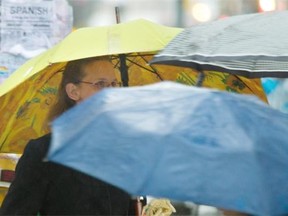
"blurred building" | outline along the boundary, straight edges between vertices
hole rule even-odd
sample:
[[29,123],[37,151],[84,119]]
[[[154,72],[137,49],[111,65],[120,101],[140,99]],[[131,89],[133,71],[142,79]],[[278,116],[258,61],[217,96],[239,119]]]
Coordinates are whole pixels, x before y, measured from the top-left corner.
[[171,26],[186,27],[199,23],[211,21],[220,18],[228,16],[274,10],[287,10],[288,0],[68,0],[74,9],[74,26],[77,28],[85,26],[92,26],[107,25],[116,23],[115,12],[115,6],[119,7],[120,11],[120,16],[121,22],[123,22],[139,18],[144,18],[162,24]]
[[178,1],[172,0],[108,0],[68,0],[68,1],[74,9],[74,26],[77,28],[85,26],[96,26],[116,24],[115,7],[119,7],[120,11],[120,18],[121,22],[128,21],[134,19],[143,18],[148,19],[152,21],[164,24],[175,25],[176,13],[175,6]]

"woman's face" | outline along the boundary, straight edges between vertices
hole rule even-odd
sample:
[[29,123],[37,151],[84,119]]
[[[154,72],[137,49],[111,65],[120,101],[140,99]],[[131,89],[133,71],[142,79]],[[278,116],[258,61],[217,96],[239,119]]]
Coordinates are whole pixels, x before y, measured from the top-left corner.
[[[89,97],[98,92],[102,89],[106,87],[112,87],[118,83],[115,75],[115,71],[113,66],[111,62],[103,60],[97,60],[86,65],[84,69],[84,77],[80,80],[79,84],[73,84],[75,88],[75,91],[72,99],[68,92],[67,93],[71,99],[75,100],[77,104]],[[67,92],[67,87],[66,90]]]

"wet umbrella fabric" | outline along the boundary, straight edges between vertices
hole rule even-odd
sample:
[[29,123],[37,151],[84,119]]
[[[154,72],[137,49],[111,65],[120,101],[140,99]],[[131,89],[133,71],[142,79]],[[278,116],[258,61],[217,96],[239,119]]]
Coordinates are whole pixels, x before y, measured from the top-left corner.
[[276,215],[288,213],[288,172],[288,148],[287,144],[288,120],[287,115],[270,107],[254,97],[203,88],[190,87],[171,82],[164,82],[156,84],[138,87],[111,89],[104,90],[65,113],[52,123],[52,143],[47,159],[73,168],[113,184],[135,195],[148,195],[192,202],[245,212],[257,215]]
[[288,43],[286,36],[288,33],[288,11],[277,11],[275,12],[270,12],[240,15],[230,17],[207,23],[196,25],[185,29],[176,37],[157,55],[152,59],[151,64],[167,64],[194,68],[200,70],[212,70],[230,73],[251,78],[262,77],[288,77],[288,53],[287,49]]

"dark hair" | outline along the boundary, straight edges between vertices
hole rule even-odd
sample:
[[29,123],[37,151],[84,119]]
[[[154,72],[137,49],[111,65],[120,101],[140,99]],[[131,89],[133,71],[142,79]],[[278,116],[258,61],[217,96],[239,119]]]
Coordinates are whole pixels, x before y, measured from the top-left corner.
[[47,122],[48,124],[54,119],[60,115],[64,112],[72,107],[77,103],[69,97],[66,92],[66,86],[68,83],[72,83],[77,84],[85,75],[84,70],[86,65],[90,64],[92,62],[99,60],[103,60],[110,61],[110,58],[107,56],[103,56],[101,57],[94,57],[76,60],[70,61],[67,63],[63,72],[62,79],[58,89],[58,96],[57,100],[55,104],[51,109],[48,115]]

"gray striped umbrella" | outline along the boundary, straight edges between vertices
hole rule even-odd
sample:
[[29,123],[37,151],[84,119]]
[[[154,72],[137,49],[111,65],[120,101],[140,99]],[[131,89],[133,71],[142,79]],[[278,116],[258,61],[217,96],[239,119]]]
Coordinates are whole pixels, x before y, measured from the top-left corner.
[[207,70],[211,70],[229,73],[250,78],[271,77],[276,77],[283,78],[288,77],[288,11],[279,11],[275,12],[270,12],[240,15],[230,17],[207,23],[195,25],[185,29],[179,34],[160,52],[151,60],[150,64],[162,64],[180,66],[193,68],[199,71]]

